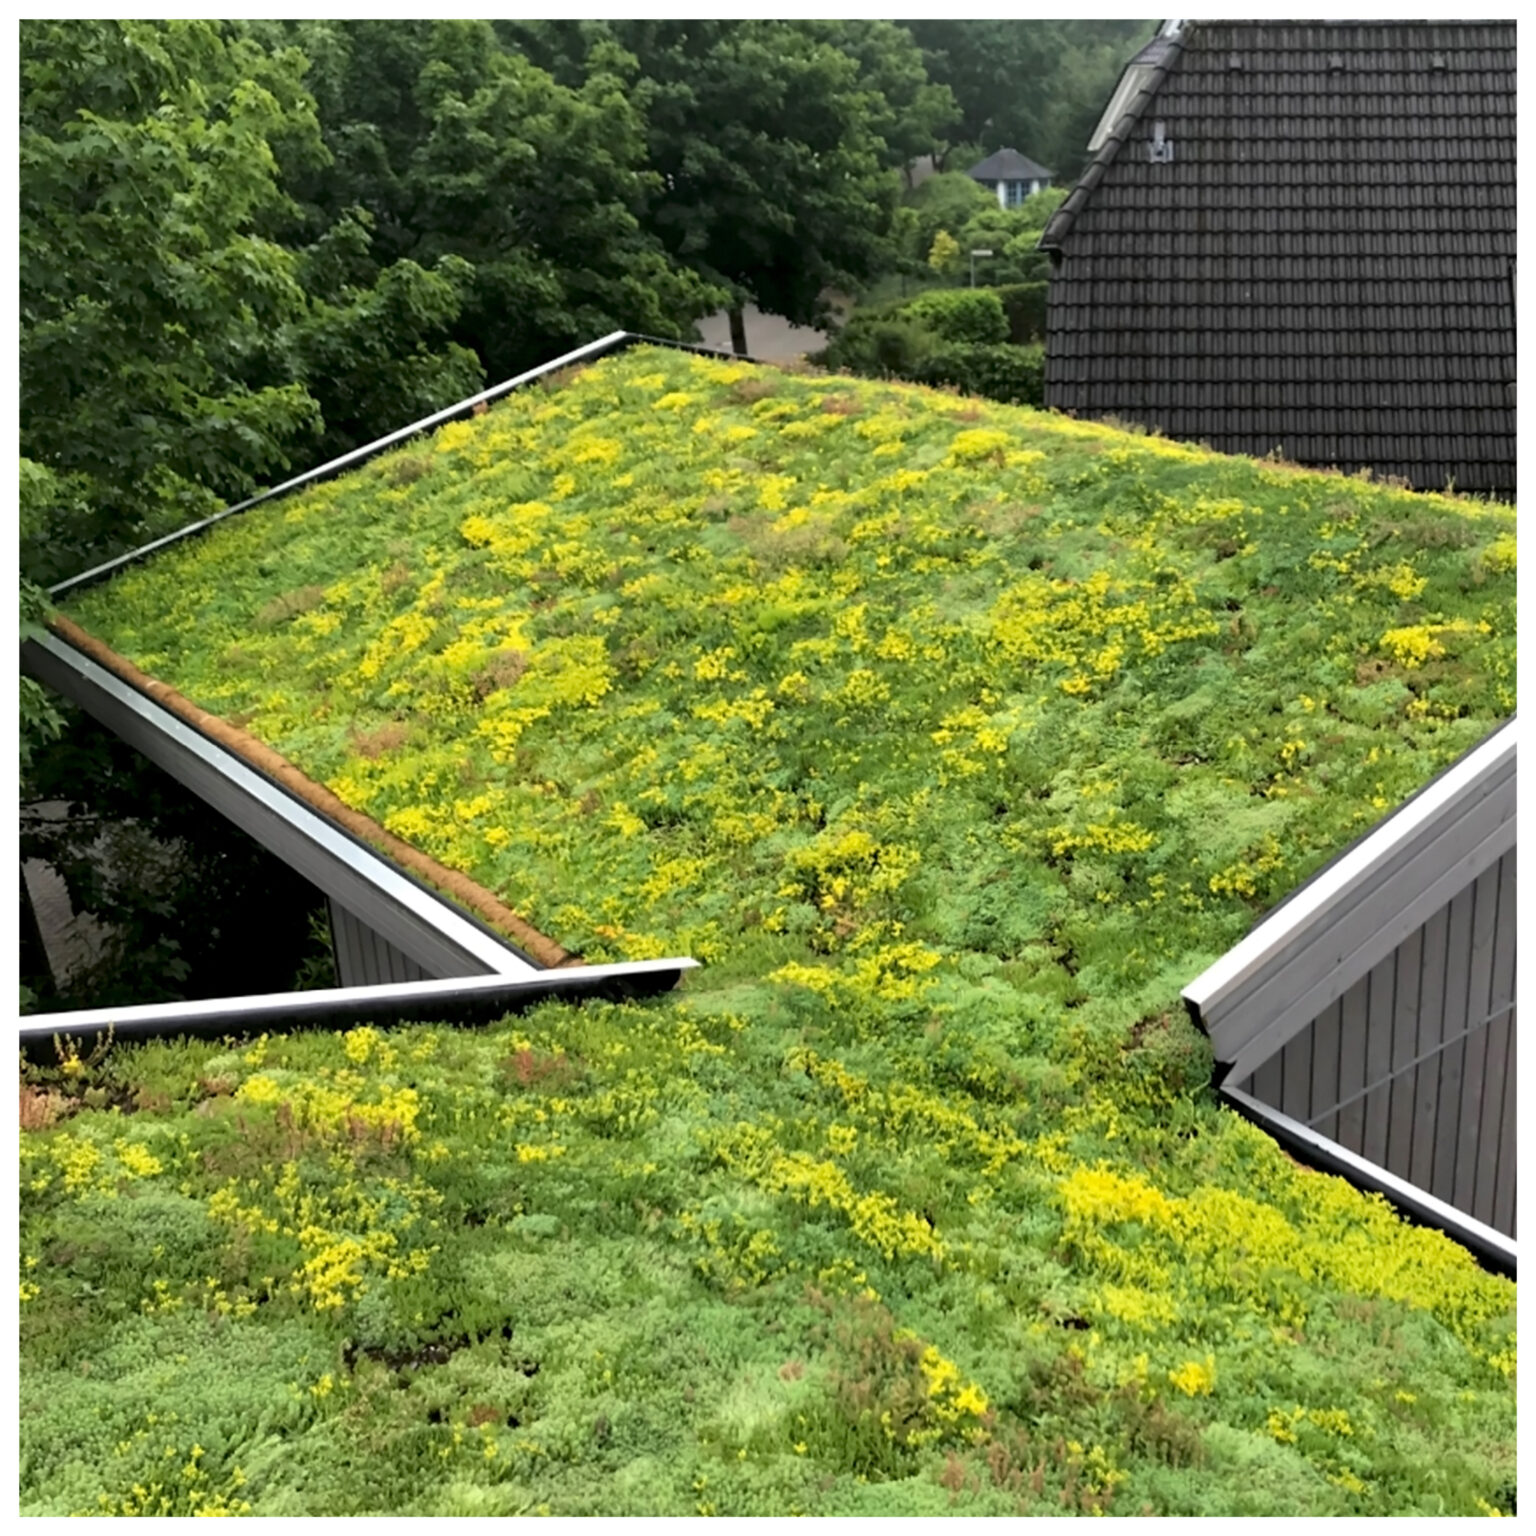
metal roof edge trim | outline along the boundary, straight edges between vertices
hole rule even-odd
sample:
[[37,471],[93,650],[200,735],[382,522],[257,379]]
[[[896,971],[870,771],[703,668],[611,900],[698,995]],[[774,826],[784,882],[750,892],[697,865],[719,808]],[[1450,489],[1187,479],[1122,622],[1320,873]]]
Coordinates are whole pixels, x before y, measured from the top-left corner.
[[1357,1187],[1380,1194],[1413,1219],[1436,1228],[1471,1251],[1483,1263],[1513,1277],[1516,1270],[1517,1242],[1345,1147],[1237,1088],[1218,1088],[1219,1097],[1290,1150]]
[[1517,754],[1517,716],[1513,716],[1315,874],[1255,925],[1248,934],[1185,988],[1181,997],[1198,1020],[1215,1004],[1252,977],[1277,950],[1307,928],[1323,923],[1330,913],[1369,882],[1373,871],[1405,840],[1434,820],[1444,809]]
[[112,1033],[114,1039],[144,1040],[172,1034],[218,1036],[316,1025],[342,1029],[364,1021],[464,1023],[482,1021],[547,998],[642,995],[671,989],[686,971],[699,968],[695,959],[676,957],[587,967],[543,970],[519,975],[489,975],[176,1002],[25,1016],[19,1021],[18,1034],[23,1049],[48,1044],[56,1036],[80,1039]]
[[759,359],[705,346],[618,330],[442,409],[234,505],[50,586],[48,596],[56,601],[71,592],[105,579],[126,565],[136,563],[169,546],[196,535],[233,516],[302,487],[366,462],[372,456],[499,398],[541,377],[637,344],[661,346],[759,364]]
[[[229,787],[231,795],[244,798],[280,820],[324,861],[344,868],[385,903],[400,909],[411,921],[435,932],[443,942],[500,976],[538,974],[541,968],[501,935],[399,867],[268,776],[54,634],[46,633],[29,638],[21,650],[24,669],[36,675],[35,659],[29,665],[29,652],[34,647],[53,663],[47,670],[72,672],[83,688],[94,689],[134,716],[163,742],[166,751],[197,760]],[[345,894],[336,897],[352,909]],[[57,678],[42,678],[57,687]]]
[[1094,158],[1067,198],[1050,218],[1037,243],[1037,250],[1059,253],[1081,211],[1108,171],[1126,140],[1153,101],[1181,57],[1189,32],[1185,29],[1189,24],[1181,22],[1178,31],[1157,34],[1167,38],[1168,52],[1163,61],[1154,67],[1146,84],[1133,100],[1095,154]]

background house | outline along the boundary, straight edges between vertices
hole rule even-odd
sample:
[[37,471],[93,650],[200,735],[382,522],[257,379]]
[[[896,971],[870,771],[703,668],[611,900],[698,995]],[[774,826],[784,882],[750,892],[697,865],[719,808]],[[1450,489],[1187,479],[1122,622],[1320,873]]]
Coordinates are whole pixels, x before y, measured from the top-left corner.
[[996,195],[1000,206],[1004,208],[1017,207],[1029,196],[1048,187],[1054,173],[1013,149],[1004,147],[970,168],[966,174]]
[[1172,22],[1133,60],[1100,125],[1094,160],[1041,238],[1053,261],[1045,378],[1046,404],[1076,414],[1118,417],[1222,450],[1401,477],[1418,490],[1446,488],[1507,498],[1514,492],[1515,27],[1512,22]]

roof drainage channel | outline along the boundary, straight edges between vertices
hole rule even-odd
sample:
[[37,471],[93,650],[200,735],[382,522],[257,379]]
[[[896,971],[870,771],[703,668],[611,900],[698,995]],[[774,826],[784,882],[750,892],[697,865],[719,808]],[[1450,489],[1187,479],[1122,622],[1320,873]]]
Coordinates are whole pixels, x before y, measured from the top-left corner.
[[653,345],[756,364],[758,359],[700,345],[619,330],[609,334],[471,396],[230,507],[53,585],[48,593],[55,601],[78,589],[100,582],[125,566],[139,562],[165,548],[204,531],[226,519],[295,490],[361,465],[373,456],[498,399],[520,387],[573,366],[592,361],[632,345]]
[[1402,1214],[1419,1223],[1437,1229],[1472,1252],[1484,1266],[1512,1277],[1516,1276],[1517,1244],[1513,1239],[1471,1217],[1312,1129],[1236,1088],[1221,1087],[1218,1091],[1222,1099],[1266,1132],[1300,1160],[1321,1171],[1342,1177],[1357,1188],[1382,1194]]
[[698,966],[690,957],[532,972],[522,976],[491,975],[161,1004],[28,1016],[18,1023],[21,1050],[37,1056],[51,1050],[55,1036],[82,1043],[111,1033],[113,1040],[146,1040],[169,1036],[218,1038],[312,1028],[342,1031],[363,1023],[385,1026],[414,1022],[456,1025],[484,1024],[547,1000],[576,1001],[592,997],[613,1000],[652,996],[672,989],[685,972]]
[[456,908],[246,762],[54,635],[29,638],[22,651],[24,669],[84,708],[135,749],[186,786],[426,970],[437,977],[534,974],[539,968],[506,940]]

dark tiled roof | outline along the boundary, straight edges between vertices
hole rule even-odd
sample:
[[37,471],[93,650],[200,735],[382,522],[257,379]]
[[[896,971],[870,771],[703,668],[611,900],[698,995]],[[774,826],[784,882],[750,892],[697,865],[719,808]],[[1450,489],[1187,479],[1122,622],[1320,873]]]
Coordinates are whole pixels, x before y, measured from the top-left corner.
[[1027,180],[1050,178],[1055,174],[1012,148],[1002,148],[970,168],[967,173],[973,179],[991,181]]
[[[1190,22],[1047,229],[1041,245],[1056,253],[1047,335],[1046,403],[1084,415],[1113,415],[1227,451],[1262,454],[1274,449],[1299,462],[1401,476],[1418,488],[1514,493],[1515,24]],[[1157,124],[1172,158],[1153,160]]]

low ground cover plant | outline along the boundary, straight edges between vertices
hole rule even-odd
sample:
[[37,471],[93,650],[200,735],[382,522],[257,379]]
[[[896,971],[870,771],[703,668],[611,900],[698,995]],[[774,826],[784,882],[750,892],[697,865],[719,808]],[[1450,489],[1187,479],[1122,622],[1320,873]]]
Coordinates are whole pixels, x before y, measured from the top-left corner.
[[417,1029],[123,1049],[23,1079],[23,1498],[26,1509],[296,1512],[1514,1512],[1514,1290],[1444,1238],[1288,1158],[1209,1094],[1210,1053],[1179,1011],[1178,991],[1266,908],[1514,709],[1514,514],[935,392],[638,349],[529,391],[336,481],[243,515],[80,598],[71,615],[148,671],[277,748],[317,780],[595,961],[690,952],[707,962],[682,993],[645,1005],[548,1006],[489,1031]]

